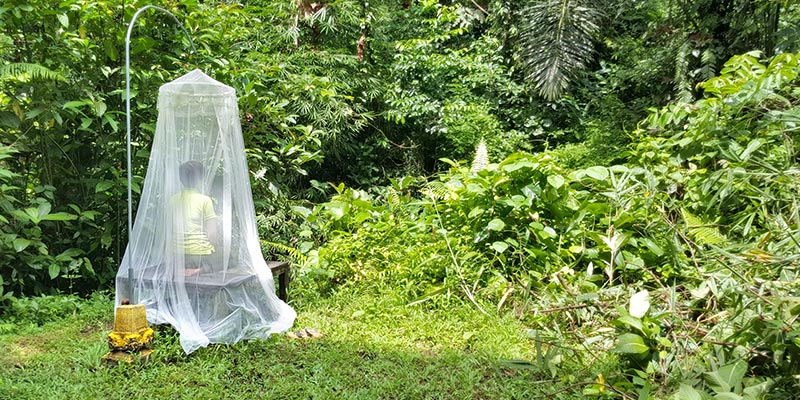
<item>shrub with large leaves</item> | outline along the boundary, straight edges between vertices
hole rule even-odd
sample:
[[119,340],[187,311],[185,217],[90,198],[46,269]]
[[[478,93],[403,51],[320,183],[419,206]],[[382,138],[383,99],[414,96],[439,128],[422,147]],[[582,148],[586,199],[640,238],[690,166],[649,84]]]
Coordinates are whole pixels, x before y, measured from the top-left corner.
[[697,229],[701,226],[719,229],[718,237],[748,244],[739,251],[766,252],[762,259],[775,257],[788,261],[793,260],[798,247],[793,238],[798,226],[792,219],[797,210],[796,195],[798,189],[796,160],[799,149],[792,138],[798,121],[798,100],[800,96],[795,86],[800,71],[797,54],[784,54],[777,56],[768,64],[759,63],[756,52],[733,57],[726,65],[721,76],[706,81],[701,86],[707,94],[705,98],[690,104],[678,104],[653,113],[642,126],[641,134],[656,134],[653,138],[642,141],[637,150],[642,164],[660,164],[666,189],[685,199],[682,205],[688,213],[683,213],[689,235],[697,242],[708,242],[710,231]]

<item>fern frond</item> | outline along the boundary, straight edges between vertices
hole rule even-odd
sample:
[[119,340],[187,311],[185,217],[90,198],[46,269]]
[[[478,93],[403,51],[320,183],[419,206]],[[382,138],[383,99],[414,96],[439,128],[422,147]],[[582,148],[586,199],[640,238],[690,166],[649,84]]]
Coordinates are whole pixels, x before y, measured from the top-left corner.
[[448,189],[445,184],[439,181],[433,181],[428,183],[423,191],[425,195],[432,198],[436,200],[441,200],[446,198],[448,194]]
[[58,72],[49,69],[39,64],[29,63],[12,63],[0,66],[0,81],[14,78],[19,80],[32,79],[37,79],[59,81],[65,81],[66,79],[63,75]]
[[393,187],[390,186],[386,188],[387,192],[386,197],[386,201],[390,208],[395,210],[402,207],[402,203],[400,193]]
[[271,249],[282,251],[288,254],[292,258],[301,262],[306,262],[308,258],[304,255],[297,249],[293,247],[280,243],[263,240],[261,240],[261,245]]
[[691,53],[691,48],[690,44],[687,40],[679,47],[675,57],[674,84],[674,90],[676,98],[679,102],[689,103],[694,99],[691,91],[692,84],[688,75],[689,62],[688,58]]
[[699,79],[704,81],[710,79],[715,76],[716,72],[717,61],[717,57],[713,48],[710,48],[703,51],[701,55],[701,65],[700,72],[698,75]]
[[720,232],[718,228],[712,225],[704,223],[700,218],[694,215],[685,209],[681,209],[682,215],[687,227],[688,232],[691,238],[700,244],[707,244],[714,245],[723,243],[727,241],[727,238]]

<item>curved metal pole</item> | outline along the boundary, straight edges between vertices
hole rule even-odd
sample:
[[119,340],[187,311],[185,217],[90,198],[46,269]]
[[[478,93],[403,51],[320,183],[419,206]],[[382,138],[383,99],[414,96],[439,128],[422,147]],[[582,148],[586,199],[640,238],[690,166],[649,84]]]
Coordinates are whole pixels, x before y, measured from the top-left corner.
[[132,18],[128,26],[125,42],[125,57],[126,65],[125,69],[126,79],[126,120],[127,142],[127,170],[128,186],[127,190],[128,196],[128,229],[129,239],[132,232],[132,171],[131,148],[131,126],[130,103],[130,40],[132,31],[136,20],[141,13],[148,9],[155,9],[169,15],[177,24],[187,37],[191,46],[191,50],[190,54],[195,53],[196,49],[191,37],[182,24],[175,15],[165,9],[155,6],[149,5],[139,9]]

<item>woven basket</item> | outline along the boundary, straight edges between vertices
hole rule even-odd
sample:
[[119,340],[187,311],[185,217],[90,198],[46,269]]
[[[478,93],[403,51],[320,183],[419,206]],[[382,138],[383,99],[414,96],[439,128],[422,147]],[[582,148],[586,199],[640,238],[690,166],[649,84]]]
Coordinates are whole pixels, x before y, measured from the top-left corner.
[[146,317],[146,311],[144,305],[140,304],[134,305],[122,305],[117,307],[115,317],[114,330],[107,336],[109,348],[113,351],[133,352],[148,348],[152,345],[154,334],[153,329],[149,328]]
[[133,305],[122,305],[117,307],[114,326],[114,331],[122,333],[130,333],[139,332],[141,329],[148,328],[145,307],[143,304],[137,304]]

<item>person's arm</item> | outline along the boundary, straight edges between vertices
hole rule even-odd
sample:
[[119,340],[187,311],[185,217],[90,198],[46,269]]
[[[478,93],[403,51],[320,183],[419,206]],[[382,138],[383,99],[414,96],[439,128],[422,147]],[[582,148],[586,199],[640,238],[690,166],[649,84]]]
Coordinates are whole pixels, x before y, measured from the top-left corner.
[[219,242],[220,238],[219,219],[216,215],[213,206],[213,202],[209,197],[204,205],[204,209],[205,229],[209,240],[212,244],[216,246]]
[[219,232],[218,219],[216,216],[206,221],[206,229],[209,241],[216,246],[219,242],[220,237],[219,236]]

